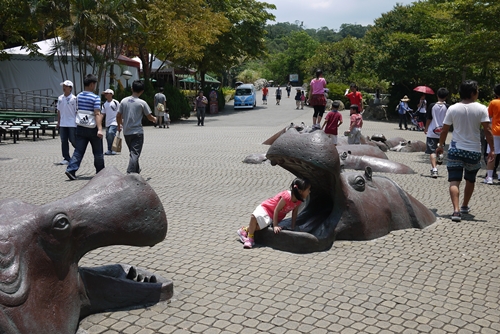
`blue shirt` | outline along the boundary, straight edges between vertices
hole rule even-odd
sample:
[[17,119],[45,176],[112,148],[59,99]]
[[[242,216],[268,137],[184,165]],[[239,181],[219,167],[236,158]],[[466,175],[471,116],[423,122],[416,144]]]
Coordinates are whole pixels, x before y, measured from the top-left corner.
[[77,95],[77,110],[80,111],[85,111],[94,113],[94,110],[100,110],[100,97],[97,95],[91,92],[87,91],[84,91]]

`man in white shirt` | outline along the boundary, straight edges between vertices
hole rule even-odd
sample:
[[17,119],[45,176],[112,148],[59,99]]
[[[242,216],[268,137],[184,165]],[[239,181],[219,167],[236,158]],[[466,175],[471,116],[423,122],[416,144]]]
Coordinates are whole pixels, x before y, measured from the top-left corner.
[[116,151],[112,151],[112,146],[117,130],[117,126],[116,115],[117,115],[120,103],[117,100],[113,99],[114,91],[110,89],[106,89],[103,93],[107,101],[103,105],[101,111],[102,114],[105,115],[106,137],[107,145],[107,151],[103,154],[108,155],[115,155]]
[[[488,116],[487,108],[483,105],[477,102],[479,91],[477,82],[471,80],[467,80],[461,84],[459,91],[461,101],[453,105],[448,108],[443,122],[443,126],[437,146],[436,151],[436,155],[443,154],[445,142],[451,125],[453,125],[452,139],[448,149],[448,159],[447,164],[449,187],[449,191],[454,211],[451,217],[452,221],[460,222],[462,214],[468,214],[470,210],[469,203],[474,190],[476,177],[477,173],[481,167],[481,145],[480,132],[482,127],[487,141],[492,149],[487,157],[488,161],[495,161],[495,150],[490,120]],[[460,189],[459,189],[460,183],[465,178],[465,185],[462,206],[459,206]]]
[[63,89],[63,94],[58,97],[57,108],[58,117],[57,120],[57,127],[59,131],[59,135],[61,140],[61,145],[63,160],[59,163],[62,165],[68,165],[71,157],[69,153],[69,144],[70,142],[74,148],[75,144],[76,125],[75,121],[76,111],[76,98],[74,94],[72,94],[73,82],[66,80],[60,84]]

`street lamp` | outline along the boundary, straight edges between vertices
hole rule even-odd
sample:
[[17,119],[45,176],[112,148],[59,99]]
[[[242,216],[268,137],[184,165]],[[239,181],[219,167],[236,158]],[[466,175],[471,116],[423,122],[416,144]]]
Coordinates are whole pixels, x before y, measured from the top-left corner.
[[127,71],[122,72],[122,77],[126,79],[126,88],[130,87],[129,86],[128,82],[132,77],[132,73],[130,71],[126,70]]

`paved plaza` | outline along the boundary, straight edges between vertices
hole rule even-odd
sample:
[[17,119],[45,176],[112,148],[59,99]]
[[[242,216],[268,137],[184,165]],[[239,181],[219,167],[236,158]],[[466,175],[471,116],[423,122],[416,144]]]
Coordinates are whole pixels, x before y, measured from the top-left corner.
[[[260,98],[256,109],[235,111],[228,104],[223,113],[207,116],[204,127],[197,126],[196,117],[173,123],[169,129],[145,128],[145,146],[140,160],[143,176],[155,190],[163,202],[169,225],[166,240],[151,248],[117,246],[102,248],[88,253],[79,263],[84,266],[124,263],[142,267],[174,281],[174,298],[147,308],[93,315],[81,320],[79,333],[128,333],[141,334],[164,333],[309,333],[313,334],[332,333],[500,333],[500,260],[499,181],[491,187],[482,183],[485,171],[480,171],[471,204],[471,212],[458,223],[451,222],[452,205],[449,198],[446,168],[441,166],[437,180],[430,177],[428,156],[423,153],[387,152],[390,159],[408,165],[418,173],[411,175],[388,175],[409,193],[437,214],[437,222],[424,230],[414,229],[395,231],[384,237],[369,241],[337,241],[329,251],[309,254],[292,254],[265,247],[244,250],[235,231],[249,222],[250,214],[260,202],[287,188],[294,176],[279,166],[243,164],[242,160],[249,154],[266,152],[268,147],[260,143],[292,122],[312,124],[312,109],[296,110],[293,97],[283,99],[280,106],[274,106],[273,87],[268,106],[262,106]],[[42,204],[68,196],[84,186],[95,174],[90,146],[87,151],[76,181],[68,181],[64,166],[53,164],[61,159],[59,138],[44,137],[36,142],[24,139],[14,145],[10,140],[0,142],[0,199],[17,198],[29,203]],[[426,140],[422,132],[400,131],[396,123],[364,121],[363,135],[384,134],[387,138],[402,136],[409,140]],[[125,174],[128,162],[128,151],[125,145],[122,155],[105,156],[106,166],[115,166]],[[348,112],[343,110],[344,122],[340,132],[348,130]]]

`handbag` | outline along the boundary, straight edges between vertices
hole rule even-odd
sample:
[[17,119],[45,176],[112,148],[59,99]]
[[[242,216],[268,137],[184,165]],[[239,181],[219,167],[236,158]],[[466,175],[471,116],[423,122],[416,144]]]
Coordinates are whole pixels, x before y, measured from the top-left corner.
[[122,143],[121,132],[118,132],[114,138],[112,145],[112,151],[117,152],[121,152],[122,147]]
[[164,112],[165,111],[165,107],[163,103],[158,103],[156,107],[157,111],[162,112]]

